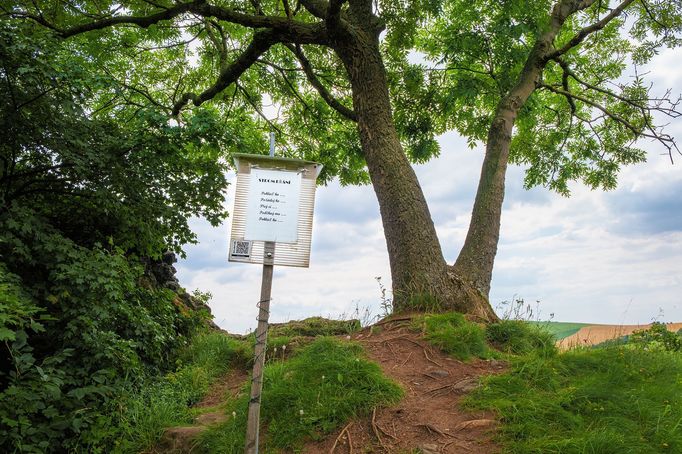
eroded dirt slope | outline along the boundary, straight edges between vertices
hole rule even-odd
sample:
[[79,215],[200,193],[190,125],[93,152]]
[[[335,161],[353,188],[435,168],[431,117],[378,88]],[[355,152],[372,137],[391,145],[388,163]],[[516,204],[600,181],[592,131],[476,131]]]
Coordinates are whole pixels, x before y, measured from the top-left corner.
[[418,448],[423,454],[443,453],[493,453],[499,450],[491,439],[497,424],[492,413],[467,413],[458,406],[462,396],[476,387],[482,376],[499,373],[504,370],[505,364],[498,361],[473,360],[467,363],[460,362],[429,346],[418,334],[406,329],[407,320],[396,320],[352,335],[351,338],[363,344],[369,357],[381,366],[385,374],[402,385],[405,390],[405,397],[397,406],[377,409],[370,417],[353,421],[324,440],[306,445],[305,453],[359,453],[372,452],[409,453]]

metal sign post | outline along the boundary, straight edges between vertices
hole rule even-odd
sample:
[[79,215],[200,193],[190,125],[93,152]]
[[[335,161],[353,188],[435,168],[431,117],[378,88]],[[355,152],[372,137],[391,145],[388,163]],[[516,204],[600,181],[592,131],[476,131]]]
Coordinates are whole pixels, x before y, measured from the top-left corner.
[[316,181],[322,166],[315,162],[286,158],[274,157],[274,133],[270,133],[270,156],[259,155],[235,154],[234,158],[237,171],[237,180],[235,202],[232,218],[232,226],[229,258],[231,262],[262,264],[263,269],[260,299],[258,305],[259,311],[255,342],[254,363],[249,404],[245,449],[246,454],[258,454],[260,407],[262,390],[274,265],[308,267],[309,262]]
[[259,307],[258,323],[255,336],[255,360],[252,375],[252,381],[248,412],[245,454],[258,454],[260,409],[260,402],[263,380],[263,373],[267,344],[267,337],[273,270],[275,242],[265,242],[265,248],[260,300]]
[[[264,245],[263,268],[260,300],[258,304],[259,310],[258,323],[255,335],[254,360],[248,415],[245,451],[246,454],[258,454],[260,410],[260,403],[263,381],[263,372],[267,347],[267,339],[272,282],[274,269],[275,242],[267,241]],[[275,134],[271,131],[269,156],[274,158],[275,144]]]

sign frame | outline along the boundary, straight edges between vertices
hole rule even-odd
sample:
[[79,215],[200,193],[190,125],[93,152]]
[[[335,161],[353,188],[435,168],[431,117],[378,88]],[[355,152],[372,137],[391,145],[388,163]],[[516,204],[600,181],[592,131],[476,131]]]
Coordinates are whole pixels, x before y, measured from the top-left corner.
[[270,156],[237,153],[233,155],[237,176],[234,209],[232,213],[232,225],[228,261],[262,265],[266,240],[251,240],[247,238],[247,225],[254,196],[250,191],[257,185],[253,184],[254,170],[269,170],[287,172],[295,172],[300,175],[300,194],[298,202],[296,234],[296,240],[291,242],[285,241],[275,241],[276,251],[273,265],[303,267],[309,267],[316,182],[318,176],[322,168],[321,164],[311,161]]

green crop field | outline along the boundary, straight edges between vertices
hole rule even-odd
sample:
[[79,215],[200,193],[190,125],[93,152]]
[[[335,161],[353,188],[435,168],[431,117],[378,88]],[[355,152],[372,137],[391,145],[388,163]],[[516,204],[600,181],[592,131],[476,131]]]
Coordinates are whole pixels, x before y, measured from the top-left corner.
[[560,322],[542,321],[536,322],[532,321],[528,323],[530,323],[543,328],[550,332],[554,336],[557,341],[563,339],[572,335],[579,331],[583,327],[590,326],[590,324],[584,323]]

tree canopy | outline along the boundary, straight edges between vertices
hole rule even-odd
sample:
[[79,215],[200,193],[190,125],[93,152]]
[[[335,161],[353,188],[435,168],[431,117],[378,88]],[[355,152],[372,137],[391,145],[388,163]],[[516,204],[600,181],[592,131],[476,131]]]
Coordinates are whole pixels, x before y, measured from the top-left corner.
[[[568,194],[568,182],[579,180],[593,188],[611,189],[615,187],[620,167],[645,160],[645,139],[657,141],[672,154],[678,150],[673,137],[663,131],[669,119],[679,117],[679,95],[672,95],[668,87],[657,87],[646,81],[646,75],[639,69],[663,48],[679,46],[681,21],[679,6],[676,2],[625,1],[621,2],[581,2],[585,8],[570,16],[558,31],[551,48],[540,58],[543,70],[530,96],[520,109],[512,138],[510,156],[512,162],[527,166],[526,186],[544,185],[563,194]],[[425,72],[426,83],[433,88],[435,109],[442,114],[449,127],[456,129],[471,141],[485,141],[497,105],[518,83],[539,35],[550,28],[552,2],[444,2],[443,12],[414,34],[415,47],[426,54],[433,69]]]
[[[5,11],[16,17],[28,17],[71,40],[72,50],[81,55],[86,69],[117,82],[117,89],[101,87],[92,102],[96,109],[113,110],[124,105],[154,106],[167,113],[186,116],[188,107],[209,102],[228,119],[245,113],[263,114],[268,101],[279,111],[275,121],[262,119],[264,129],[276,129],[287,153],[325,162],[325,178],[338,175],[344,183],[368,182],[355,124],[350,84],[329,32],[329,5],[339,9],[341,24],[354,8],[343,8],[344,2],[304,1],[291,5],[286,1],[227,1],[210,3],[202,0],[189,2],[84,2],[72,5],[49,1],[10,5]],[[613,188],[619,166],[643,160],[643,152],[634,145],[635,138],[650,137],[673,149],[672,138],[662,132],[653,111],[676,116],[677,99],[660,87],[651,87],[637,70],[662,48],[678,46],[680,26],[679,4],[662,1],[566,1],[558,3],[572,9],[556,34],[551,55],[546,55],[542,80],[518,116],[512,144],[512,161],[529,165],[527,186],[542,184],[566,194],[568,181],[579,179],[594,187]],[[379,28],[386,31],[381,46],[388,77],[395,122],[405,151],[414,162],[422,162],[440,153],[435,135],[454,128],[472,143],[486,141],[490,124],[500,99],[513,89],[540,34],[550,27],[552,3],[442,1],[377,2],[375,12]]]
[[[115,118],[132,109],[152,106],[182,125],[195,109],[208,105],[225,119],[244,118],[264,130],[276,130],[287,155],[324,163],[323,182],[336,175],[343,184],[372,182],[379,201],[391,264],[394,293],[406,296],[423,291],[438,294],[440,300],[475,299],[475,292],[488,295],[497,245],[507,163],[513,162],[527,165],[526,186],[543,185],[567,195],[569,181],[580,180],[595,188],[614,188],[620,167],[643,160],[642,139],[654,139],[676,153],[675,140],[662,130],[667,117],[678,117],[678,101],[670,92],[648,85],[638,68],[663,48],[679,46],[681,21],[679,3],[653,0],[625,0],[618,2],[587,0],[475,2],[448,0],[405,2],[359,0],[243,1],[152,1],[63,3],[48,1],[12,2],[4,8],[8,16],[44,27],[66,41],[90,73],[104,75],[113,83],[100,89],[89,101],[94,113]],[[467,239],[452,271],[446,268],[426,203],[409,161],[422,162],[440,154],[435,136],[453,128],[473,143],[485,142],[486,154]],[[448,273],[457,275],[459,290],[454,290]],[[448,303],[461,310],[470,311],[472,306]],[[265,109],[278,111],[274,121]],[[494,316],[488,306],[485,317]]]

